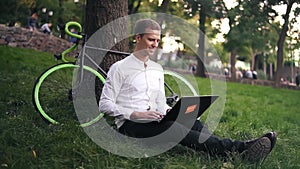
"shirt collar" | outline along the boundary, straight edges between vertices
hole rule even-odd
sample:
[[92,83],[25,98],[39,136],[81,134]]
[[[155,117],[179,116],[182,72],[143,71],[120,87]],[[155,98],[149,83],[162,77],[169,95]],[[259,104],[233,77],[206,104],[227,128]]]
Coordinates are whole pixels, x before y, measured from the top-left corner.
[[133,54],[131,54],[131,57],[136,61],[143,66],[144,66],[144,64],[148,65],[150,61],[149,57],[148,60],[145,62],[144,62],[140,60]]
[[149,59],[145,62],[142,61],[135,56],[133,55],[135,54],[131,54],[132,59],[140,66],[142,67],[140,68],[145,68],[145,65],[149,65],[150,63],[150,59]]

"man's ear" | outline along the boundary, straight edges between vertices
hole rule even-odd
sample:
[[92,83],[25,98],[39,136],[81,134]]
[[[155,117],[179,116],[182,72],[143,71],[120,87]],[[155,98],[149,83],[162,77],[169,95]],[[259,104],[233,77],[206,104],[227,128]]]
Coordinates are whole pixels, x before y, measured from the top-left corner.
[[135,35],[136,44],[137,43],[141,40],[141,35],[137,34],[138,35]]

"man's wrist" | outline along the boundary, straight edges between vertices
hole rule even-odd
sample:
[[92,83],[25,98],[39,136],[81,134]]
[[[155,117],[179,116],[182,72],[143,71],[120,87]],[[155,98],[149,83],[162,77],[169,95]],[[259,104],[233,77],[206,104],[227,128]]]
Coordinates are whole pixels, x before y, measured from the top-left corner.
[[130,114],[129,119],[130,120],[138,119],[138,116],[139,112],[135,111],[134,111]]

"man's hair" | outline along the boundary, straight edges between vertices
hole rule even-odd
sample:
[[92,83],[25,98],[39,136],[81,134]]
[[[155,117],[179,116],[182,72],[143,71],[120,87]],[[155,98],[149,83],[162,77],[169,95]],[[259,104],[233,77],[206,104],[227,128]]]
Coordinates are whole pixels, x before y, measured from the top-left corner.
[[152,30],[159,30],[160,32],[161,28],[160,25],[155,21],[151,19],[141,19],[137,21],[134,28],[134,34],[137,35],[144,35],[142,34],[146,33],[146,29],[148,28]]

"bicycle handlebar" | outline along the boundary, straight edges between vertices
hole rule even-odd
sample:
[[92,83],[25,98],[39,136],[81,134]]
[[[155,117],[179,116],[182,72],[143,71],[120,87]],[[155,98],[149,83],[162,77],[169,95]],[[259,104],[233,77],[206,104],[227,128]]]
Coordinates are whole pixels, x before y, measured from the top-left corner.
[[[83,37],[83,35],[81,35],[82,29],[82,28],[81,24],[75,21],[70,21],[66,23],[64,31],[66,32],[66,34],[72,37],[74,37],[78,39],[82,39]],[[73,51],[77,48],[78,44],[78,40],[76,43],[69,48],[62,52],[61,55],[55,55],[55,58],[59,60],[61,59],[63,62],[67,62],[67,59],[66,61],[65,56],[69,53]],[[70,27],[75,27],[77,29],[78,33],[74,33],[69,30]]]
[[[68,23],[67,21],[65,28],[65,32],[70,36],[80,39],[84,38],[83,37],[80,33],[82,32],[82,28],[81,24],[75,21],[69,21]],[[78,34],[70,32],[69,27],[72,27],[73,26],[77,28],[79,32]]]

